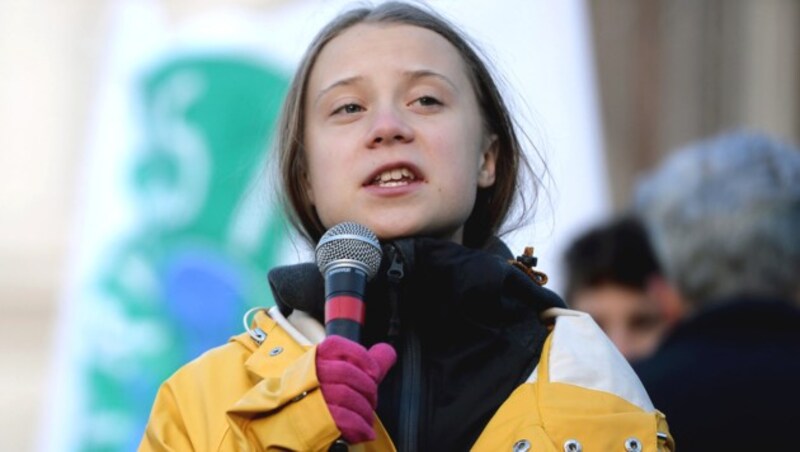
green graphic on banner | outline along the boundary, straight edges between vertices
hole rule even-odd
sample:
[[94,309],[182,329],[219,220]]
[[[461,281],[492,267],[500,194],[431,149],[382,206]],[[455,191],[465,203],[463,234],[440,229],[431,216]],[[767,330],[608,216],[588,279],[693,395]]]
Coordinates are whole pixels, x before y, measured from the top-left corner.
[[150,70],[135,91],[141,137],[127,175],[134,202],[135,227],[108,249],[95,282],[87,294],[83,334],[89,335],[82,373],[83,409],[77,451],[129,451],[137,448],[154,397],[160,383],[184,363],[242,331],[241,317],[249,307],[273,304],[266,280],[267,269],[276,264],[287,230],[285,219],[270,203],[272,186],[265,168],[272,131],[289,79],[259,61],[239,57],[202,55],[173,58]]

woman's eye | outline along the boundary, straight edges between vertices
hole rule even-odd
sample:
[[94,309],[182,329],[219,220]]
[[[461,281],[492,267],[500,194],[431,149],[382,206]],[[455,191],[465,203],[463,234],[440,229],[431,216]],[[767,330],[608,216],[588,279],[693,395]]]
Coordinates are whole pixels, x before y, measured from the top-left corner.
[[351,114],[360,112],[364,111],[364,108],[357,104],[353,103],[349,103],[341,106],[337,108],[333,111],[333,114],[343,113],[347,114]]
[[430,96],[423,96],[414,101],[416,102],[423,106],[427,106],[442,105],[442,102],[435,98]]

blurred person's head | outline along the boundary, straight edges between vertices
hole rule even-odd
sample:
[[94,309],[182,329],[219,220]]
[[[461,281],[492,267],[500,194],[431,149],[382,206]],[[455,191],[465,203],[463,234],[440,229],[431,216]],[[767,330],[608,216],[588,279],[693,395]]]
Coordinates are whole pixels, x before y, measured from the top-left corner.
[[644,358],[653,352],[668,329],[679,317],[680,305],[672,302],[671,294],[661,275],[661,270],[644,227],[635,217],[625,216],[594,227],[577,237],[567,249],[564,256],[567,278],[565,297],[571,308],[589,313],[627,359],[633,361]]
[[800,150],[762,134],[735,131],[696,142],[674,153],[656,170],[641,182],[636,194],[636,206],[650,231],[654,246],[666,273],[690,305],[696,307],[733,297],[751,296],[800,301]]

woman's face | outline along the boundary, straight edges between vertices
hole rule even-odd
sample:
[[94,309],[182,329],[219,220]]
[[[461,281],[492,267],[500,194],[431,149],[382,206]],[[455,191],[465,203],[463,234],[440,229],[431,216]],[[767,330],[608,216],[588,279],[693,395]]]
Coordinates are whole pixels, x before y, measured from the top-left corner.
[[429,235],[461,242],[464,223],[472,211],[478,187],[490,187],[495,181],[495,138],[486,134],[475,94],[464,63],[456,48],[437,33],[415,26],[391,24],[358,24],[348,29],[332,40],[322,49],[310,74],[306,90],[304,140],[308,172],[305,176],[309,197],[326,229],[344,221],[353,221],[367,226],[383,239],[414,235]]

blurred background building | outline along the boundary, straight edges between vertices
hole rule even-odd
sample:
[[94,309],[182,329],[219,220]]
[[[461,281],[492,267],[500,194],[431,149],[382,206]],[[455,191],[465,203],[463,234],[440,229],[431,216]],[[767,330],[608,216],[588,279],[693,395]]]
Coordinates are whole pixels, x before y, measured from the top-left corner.
[[614,206],[618,207],[626,203],[638,173],[649,168],[671,149],[688,142],[730,128],[744,126],[762,130],[794,143],[800,142],[800,3],[792,0],[645,0],[594,0],[589,2],[600,93],[610,185]]
[[[158,140],[139,143],[136,133],[112,113],[122,111],[107,101],[117,89],[113,71],[130,71],[131,63],[145,66],[138,89],[140,126],[158,124],[164,109],[155,94],[170,78],[171,70],[191,66],[207,76],[202,83],[231,83],[268,94],[262,106],[283,89],[292,66],[291,47],[302,48],[319,23],[303,32],[280,27],[282,19],[302,11],[322,22],[330,13],[311,13],[316,7],[329,10],[347,2],[288,0],[155,0],[143,1],[81,0],[0,0],[0,357],[0,450],[36,450],[53,420],[52,410],[64,414],[85,395],[59,384],[65,377],[59,359],[71,359],[71,348],[61,348],[74,334],[63,320],[81,315],[70,302],[87,239],[84,235],[100,223],[113,224],[131,212],[119,212],[111,198],[90,214],[86,202],[98,188],[97,162],[119,151],[113,143],[129,148],[158,148]],[[589,50],[559,37],[558,23],[547,22],[548,8],[524,1],[492,2],[502,10],[489,18],[483,10],[458,9],[453,1],[429,1],[467,24],[512,22],[518,35],[525,28],[538,68],[511,71],[510,86],[533,94],[522,96],[539,117],[527,131],[546,158],[562,154],[570,156],[551,165],[557,197],[552,206],[542,205],[562,243],[590,219],[625,207],[637,177],[677,145],[733,126],[750,126],[796,143],[800,142],[800,4],[795,0],[603,0],[566,2],[571,9],[554,13],[578,18],[578,41],[584,38]],[[213,41],[202,18],[224,5],[257,17],[236,41]],[[249,270],[256,273],[279,259],[279,252],[266,245],[249,249]],[[479,41],[492,41],[486,51],[498,50],[501,67],[523,55],[498,47],[492,32],[471,24]],[[133,165],[140,185],[171,169],[156,159]],[[261,45],[275,47],[268,65],[258,58],[225,59],[232,49],[252,49]],[[567,110],[539,108],[558,94],[560,82],[586,102],[567,102]],[[215,50],[200,57],[192,46],[178,58],[164,58],[164,47],[179,47],[191,41],[211,45]],[[584,213],[569,213],[576,205],[562,201],[583,191],[602,195]],[[235,136],[249,135],[252,141],[236,143],[243,149],[256,149],[268,142],[268,133],[255,127]],[[580,70],[588,88],[565,77],[540,78],[537,73]],[[242,111],[224,107],[241,117],[257,117],[268,123],[275,114],[267,109]],[[225,121],[211,113],[220,106],[212,104],[207,112],[192,111],[210,126]],[[557,249],[537,245],[546,262],[557,262]],[[277,33],[292,38],[283,45],[258,37],[260,29],[264,36]],[[232,162],[239,169],[263,163],[255,152],[246,161]],[[281,229],[269,229],[261,220],[259,236],[275,238]],[[600,157],[563,151],[575,148],[600,149]],[[590,171],[571,178],[562,177],[588,161]],[[150,259],[164,247],[135,247]],[[588,63],[559,64],[559,58],[579,60],[589,55]],[[147,17],[146,6],[161,11],[155,19]],[[121,62],[114,59],[126,52],[133,59]],[[248,184],[236,196],[258,189]],[[268,243],[244,234],[241,240]],[[186,231],[207,227],[194,222]],[[232,327],[224,322],[216,327],[226,331]],[[124,336],[113,341],[131,341],[136,338]],[[86,446],[83,450],[117,450]],[[151,129],[145,136],[164,136]],[[266,196],[251,202],[267,204]],[[110,391],[126,390],[111,384]],[[192,266],[194,272],[211,268]],[[151,20],[152,30],[141,26]],[[536,237],[557,237],[551,232]]]

